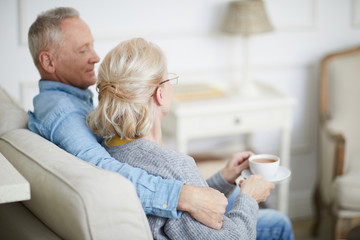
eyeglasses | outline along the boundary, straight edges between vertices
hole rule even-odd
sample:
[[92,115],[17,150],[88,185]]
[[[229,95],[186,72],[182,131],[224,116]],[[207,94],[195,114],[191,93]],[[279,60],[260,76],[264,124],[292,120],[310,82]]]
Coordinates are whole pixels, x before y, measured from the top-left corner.
[[168,77],[170,78],[161,82],[160,83],[159,85],[163,84],[167,82],[169,82],[173,85],[177,85],[178,83],[179,75],[178,75],[174,73],[168,73]]
[[[168,75],[169,79],[163,81],[159,83],[159,84],[156,89],[162,84],[167,83],[165,82],[170,82],[170,84],[174,85],[178,84],[178,82],[179,76],[177,74],[173,73],[168,73]],[[153,97],[155,93],[155,92],[150,96]]]

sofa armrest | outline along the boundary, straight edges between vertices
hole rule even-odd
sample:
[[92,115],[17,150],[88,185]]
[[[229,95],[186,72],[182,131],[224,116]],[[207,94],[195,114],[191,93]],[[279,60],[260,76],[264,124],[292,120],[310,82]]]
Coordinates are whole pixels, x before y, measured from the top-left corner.
[[0,151],[23,176],[29,181],[31,190],[31,200],[23,202],[25,206],[45,224],[57,234],[65,239],[151,239],[152,235],[145,215],[132,183],[118,174],[98,168],[81,160],[66,152],[50,142],[26,129],[16,129],[5,133],[0,139]]

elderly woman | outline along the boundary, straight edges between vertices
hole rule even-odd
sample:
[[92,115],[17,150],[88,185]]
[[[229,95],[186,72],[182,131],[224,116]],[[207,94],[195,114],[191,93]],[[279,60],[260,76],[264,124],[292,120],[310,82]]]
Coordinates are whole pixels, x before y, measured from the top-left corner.
[[[177,84],[178,76],[168,73],[165,56],[157,46],[140,38],[122,42],[108,53],[99,68],[97,88],[99,93],[99,103],[96,109],[88,115],[87,121],[89,128],[105,139],[103,145],[113,157],[132,166],[144,169],[151,174],[182,181],[186,184],[201,186],[211,186],[229,196],[235,187],[235,180],[243,169],[248,167],[247,159],[251,153],[242,153],[231,160],[225,168],[206,181],[199,172],[193,158],[168,148],[162,147],[161,119],[168,113],[173,95],[172,84]],[[223,227],[219,230],[209,228],[194,219],[186,212],[182,213],[179,219],[169,219],[147,215],[154,239],[255,239],[258,208],[258,202],[265,200],[269,194],[270,189],[274,187],[272,183],[263,180],[258,176],[252,176],[242,184],[241,192],[237,196],[230,211],[223,215]],[[163,207],[167,207],[165,202]]]

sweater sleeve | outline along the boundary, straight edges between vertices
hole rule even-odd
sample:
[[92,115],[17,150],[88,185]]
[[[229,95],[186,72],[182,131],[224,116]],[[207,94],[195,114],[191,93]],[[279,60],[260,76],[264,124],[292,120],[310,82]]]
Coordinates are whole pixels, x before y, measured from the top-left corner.
[[222,175],[220,170],[218,172],[208,179],[206,181],[209,186],[210,187],[215,189],[221,192],[227,197],[229,197],[232,193],[235,190],[236,186],[235,184],[231,184],[226,181]]
[[219,230],[209,228],[193,219],[188,213],[183,213],[181,218],[176,220],[174,219],[169,219],[164,229],[166,234],[171,239],[192,239],[196,240],[225,239],[231,240],[240,239],[256,239],[256,228],[258,209],[258,205],[256,201],[247,194],[239,194],[236,199],[232,208],[229,212],[224,215],[223,220],[223,227]]
[[[223,226],[219,231],[208,227],[197,221],[184,211],[180,219],[171,219],[167,220],[164,229],[166,235],[171,239],[194,239],[198,240],[202,239],[206,240],[213,239],[225,239],[229,240],[242,239],[256,239],[256,229],[258,210],[258,205],[255,199],[246,194],[238,194],[233,204],[232,209],[223,216]],[[178,174],[177,179],[186,183],[201,186],[207,186],[206,182],[197,168],[195,162],[192,158],[178,154],[174,154],[172,164],[167,164],[163,161],[163,168],[168,170],[166,172],[171,173],[170,169],[174,168],[182,171],[173,171],[173,174]],[[221,189],[225,192],[230,193],[235,187],[235,185],[229,184],[222,176],[220,171],[211,178],[212,186],[220,190]]]

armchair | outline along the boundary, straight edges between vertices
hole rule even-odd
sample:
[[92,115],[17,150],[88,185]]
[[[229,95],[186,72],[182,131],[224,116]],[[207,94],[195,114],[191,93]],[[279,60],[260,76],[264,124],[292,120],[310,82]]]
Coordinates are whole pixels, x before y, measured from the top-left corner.
[[360,110],[360,47],[356,48],[335,53],[329,55],[324,58],[321,64],[320,87],[320,112],[319,145],[318,180],[314,194],[315,212],[316,219],[313,229],[313,234],[317,235],[320,224],[322,210],[324,206],[330,211],[335,220],[335,226],[334,239],[345,239],[350,230],[356,226],[360,226]]

